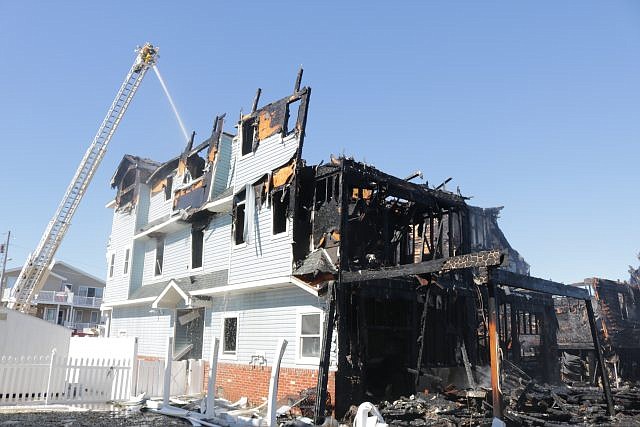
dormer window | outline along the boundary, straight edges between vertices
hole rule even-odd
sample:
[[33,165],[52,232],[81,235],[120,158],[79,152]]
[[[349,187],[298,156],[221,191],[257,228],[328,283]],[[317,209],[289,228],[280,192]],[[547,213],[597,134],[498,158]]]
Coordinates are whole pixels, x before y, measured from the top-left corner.
[[172,197],[173,177],[174,176],[170,176],[166,178],[166,182],[164,187],[164,191],[165,201],[169,201]]
[[118,193],[117,198],[117,203],[119,207],[123,207],[133,202],[135,195],[136,171],[135,169],[130,169],[125,175],[122,180],[120,184]]

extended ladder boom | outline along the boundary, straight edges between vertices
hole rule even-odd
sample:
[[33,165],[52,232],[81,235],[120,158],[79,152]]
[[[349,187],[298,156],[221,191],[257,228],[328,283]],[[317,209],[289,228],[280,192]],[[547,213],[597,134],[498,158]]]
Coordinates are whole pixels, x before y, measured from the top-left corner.
[[33,297],[42,287],[48,275],[49,267],[58,248],[69,226],[76,209],[82,198],[105,153],[111,139],[138,88],[148,69],[156,63],[158,49],[149,43],[138,49],[136,58],[90,146],[86,152],[66,191],[64,196],[40,241],[36,249],[27,259],[15,284],[12,289],[8,307],[23,311],[28,311],[30,307],[30,302]]

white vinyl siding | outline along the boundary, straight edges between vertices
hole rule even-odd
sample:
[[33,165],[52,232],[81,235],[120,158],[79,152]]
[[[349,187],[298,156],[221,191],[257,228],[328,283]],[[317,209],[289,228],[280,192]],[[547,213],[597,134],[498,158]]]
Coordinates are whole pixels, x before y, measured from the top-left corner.
[[209,357],[211,349],[212,336],[218,337],[222,347],[222,320],[224,316],[238,316],[238,341],[235,357],[227,362],[242,364],[249,364],[252,355],[265,354],[269,366],[273,362],[275,347],[279,338],[285,338],[288,342],[283,361],[283,366],[290,367],[318,367],[317,360],[313,363],[302,363],[297,356],[297,325],[299,312],[314,312],[324,307],[324,299],[314,297],[308,293],[290,284],[291,287],[253,292],[241,293],[214,297],[213,310],[207,309],[207,315],[212,320],[206,322],[204,350],[203,356]]
[[133,336],[138,337],[138,353],[142,356],[147,356],[164,357],[166,353],[167,337],[173,333],[172,322],[173,311],[167,309],[152,311],[149,305],[144,306],[126,307],[114,307],[112,315],[111,326],[111,336],[116,337],[122,333],[122,335]]
[[[114,211],[112,226],[112,230],[107,251],[108,255],[108,259],[106,276],[105,303],[113,302],[127,299],[129,290],[129,276],[124,276],[120,273],[124,270],[124,248],[131,247],[132,239],[135,229],[137,211],[135,208],[130,212],[122,212]],[[109,274],[111,258],[111,253],[115,253],[112,278]]]

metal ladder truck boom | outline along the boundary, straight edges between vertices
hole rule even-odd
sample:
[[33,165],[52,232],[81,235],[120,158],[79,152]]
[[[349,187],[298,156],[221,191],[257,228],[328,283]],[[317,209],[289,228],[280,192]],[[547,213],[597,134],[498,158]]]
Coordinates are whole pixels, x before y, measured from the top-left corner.
[[156,63],[158,48],[147,42],[143,47],[136,49],[137,54],[134,62],[128,73],[95,136],[79,165],[53,217],[49,223],[35,251],[29,255],[13,288],[8,303],[8,307],[25,312],[30,310],[30,303],[34,295],[40,291],[49,273],[49,267],[60,244],[65,235],[74,214],[81,200],[105,153],[111,139],[138,88],[147,71]]

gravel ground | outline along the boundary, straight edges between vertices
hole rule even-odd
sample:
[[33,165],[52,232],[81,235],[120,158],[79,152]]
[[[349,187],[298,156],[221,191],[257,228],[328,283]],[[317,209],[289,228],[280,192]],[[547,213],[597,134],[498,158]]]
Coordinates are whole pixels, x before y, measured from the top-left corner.
[[177,426],[190,426],[190,423],[179,419],[149,412],[131,411],[85,410],[63,410],[47,411],[36,409],[15,409],[8,411],[4,409],[0,414],[0,427],[19,426],[62,426],[66,427],[87,426],[129,426],[144,427]]

